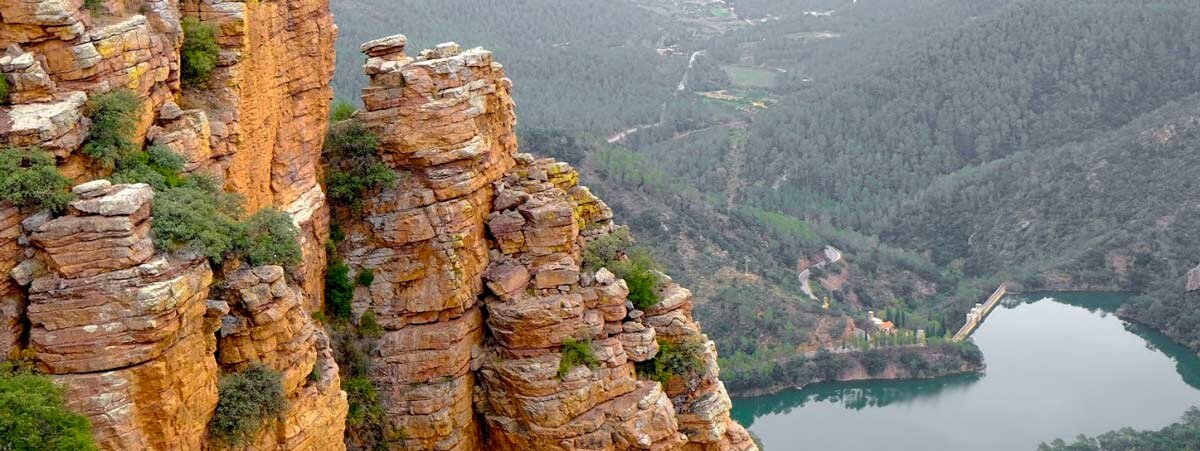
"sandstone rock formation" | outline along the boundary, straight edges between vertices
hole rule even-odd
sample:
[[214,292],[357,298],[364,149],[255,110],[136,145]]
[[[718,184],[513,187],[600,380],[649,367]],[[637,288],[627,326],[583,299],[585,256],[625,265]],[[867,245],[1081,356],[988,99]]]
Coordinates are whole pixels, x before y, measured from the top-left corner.
[[[312,315],[322,309],[331,211],[319,179],[331,93],[335,28],[325,0],[265,2],[103,0],[98,2],[0,0],[0,74],[11,89],[0,107],[0,146],[38,146],[54,155],[60,171],[77,182],[67,211],[59,216],[0,204],[0,352],[33,351],[36,367],[63,386],[69,406],[91,419],[93,436],[103,450],[218,449],[207,428],[218,404],[220,376],[260,363],[281,372],[287,408],[237,449],[343,450],[348,405],[330,339]],[[564,163],[518,153],[510,82],[490,52],[449,43],[408,56],[405,37],[398,35],[363,44],[370,81],[357,120],[380,138],[380,159],[400,176],[397,184],[362,199],[361,210],[339,212],[338,223],[347,235],[336,250],[353,272],[373,271],[373,281],[353,294],[353,318],[371,312],[383,330],[369,359],[370,381],[378,391],[393,448],[443,450],[563,449],[753,450],[747,433],[729,419],[730,402],[718,378],[715,348],[691,318],[691,294],[674,284],[666,284],[663,303],[646,312],[633,310],[626,283],[605,269],[585,270],[581,254],[586,242],[618,229],[607,206],[579,184],[579,174]],[[78,151],[93,129],[84,107],[90,98],[124,88],[142,100],[134,144],[164,146],[185,159],[184,173],[211,176],[245,199],[248,213],[272,206],[289,213],[301,232],[302,262],[297,268],[215,266],[204,258],[154,247],[154,191],[147,185],[103,181],[109,170]],[[221,52],[209,82],[183,87],[180,67],[184,17],[213,26]],[[701,343],[702,369],[660,382],[639,375],[634,364],[655,359],[661,343]],[[596,361],[560,370],[566,343],[582,343]]]
[[[385,330],[372,361],[372,380],[379,389],[392,429],[404,431],[403,448],[455,450],[496,449],[653,449],[740,450],[756,448],[746,432],[729,418],[730,401],[717,376],[715,348],[690,318],[691,294],[676,285],[667,285],[665,302],[650,315],[630,310],[625,283],[606,270],[584,272],[581,254],[585,241],[616,230],[610,209],[579,184],[578,173],[565,164],[517,153],[509,81],[488,51],[445,44],[409,57],[404,36],[397,35],[363,44],[370,85],[363,93],[365,108],[356,118],[380,137],[382,161],[402,175],[400,183],[365,198],[361,211],[339,211],[338,223],[347,232],[338,252],[354,271],[371,270],[375,282],[355,293],[353,308],[356,317],[371,311]],[[704,342],[703,372],[675,377],[667,386],[637,376],[634,363],[654,358],[660,333],[669,340]],[[559,371],[566,341],[586,343],[597,362]]]
[[[88,8],[81,1],[0,1],[0,74],[11,88],[0,104],[0,146],[37,146],[55,155],[61,172],[79,181],[68,215],[57,217],[0,204],[0,353],[5,357],[22,348],[36,353],[35,364],[64,386],[70,406],[91,418],[95,438],[102,449],[211,449],[208,426],[217,403],[217,380],[223,372],[236,371],[252,360],[277,368],[285,375],[288,409],[280,419],[269,423],[244,449],[341,449],[347,405],[328,340],[309,314],[320,309],[329,212],[316,177],[331,94],[334,27],[326,0],[303,0],[290,2],[148,1],[103,0]],[[243,272],[213,273],[207,260],[157,251],[151,239],[153,190],[143,185],[116,185],[98,179],[108,171],[78,152],[92,128],[84,109],[89,97],[126,88],[140,99],[141,113],[133,139],[139,145],[162,144],[187,159],[186,172],[213,176],[246,199],[249,212],[272,206],[290,213],[302,232],[303,264],[286,276],[281,268],[245,270],[265,278],[248,285]],[[214,26],[222,53],[212,80],[205,86],[182,87],[180,80],[183,17]],[[239,321],[245,328],[233,331],[223,326]]]

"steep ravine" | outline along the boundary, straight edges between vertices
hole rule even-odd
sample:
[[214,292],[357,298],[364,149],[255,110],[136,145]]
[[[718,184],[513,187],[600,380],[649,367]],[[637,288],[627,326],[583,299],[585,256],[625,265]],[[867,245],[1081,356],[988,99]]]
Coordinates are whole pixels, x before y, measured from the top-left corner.
[[[252,2],[130,0],[21,2],[0,0],[0,72],[10,90],[0,109],[0,147],[39,147],[53,155],[59,171],[74,180],[73,201],[60,216],[0,203],[0,354],[21,352],[64,389],[68,407],[88,417],[96,443],[104,450],[224,449],[229,446],[209,435],[222,375],[261,365],[279,372],[286,409],[234,448],[252,450],[345,450],[348,404],[331,342],[321,318],[331,211],[319,179],[329,109],[335,28],[326,1]],[[660,304],[634,310],[626,283],[605,269],[584,270],[585,244],[619,230],[608,207],[579,184],[577,171],[562,163],[518,153],[510,82],[486,50],[444,45],[410,58],[400,35],[366,43],[368,87],[357,119],[380,138],[379,158],[400,176],[396,186],[371,192],[358,208],[334,212],[344,238],[333,249],[355,273],[371,269],[374,281],[353,293],[354,319],[370,311],[383,331],[369,359],[370,381],[378,390],[394,449],[464,450],[573,449],[756,450],[744,429],[728,417],[731,404],[719,377],[715,347],[691,318],[692,294],[663,276]],[[274,207],[291,215],[303,255],[296,267],[211,264],[203,257],[156,248],[153,236],[155,190],[146,184],[112,184],[108,172],[80,150],[93,128],[85,107],[87,100],[127,88],[142,105],[133,138],[137,147],[161,145],[184,158],[183,173],[209,176],[244,199],[247,214]],[[184,17],[213,26],[220,52],[208,83],[184,88],[180,80]],[[661,345],[691,349],[696,366],[654,381],[634,367],[655,358]],[[559,371],[565,345],[584,346],[595,361]]]

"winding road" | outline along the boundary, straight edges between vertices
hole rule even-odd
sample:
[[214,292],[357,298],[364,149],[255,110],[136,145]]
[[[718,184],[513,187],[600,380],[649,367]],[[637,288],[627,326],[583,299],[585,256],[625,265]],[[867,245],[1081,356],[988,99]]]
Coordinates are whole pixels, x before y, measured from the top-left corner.
[[810,284],[811,272],[813,268],[821,268],[830,264],[839,262],[843,256],[841,251],[831,246],[826,246],[824,252],[826,260],[816,264],[802,271],[798,274],[798,278],[801,284],[802,291],[813,300],[820,301],[813,292]]

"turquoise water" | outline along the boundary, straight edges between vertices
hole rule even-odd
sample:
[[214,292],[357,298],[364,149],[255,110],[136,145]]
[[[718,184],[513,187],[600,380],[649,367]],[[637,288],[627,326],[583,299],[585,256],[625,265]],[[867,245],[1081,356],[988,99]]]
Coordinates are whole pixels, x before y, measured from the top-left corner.
[[992,451],[1035,450],[1038,444],[1059,437],[1068,439],[1082,433],[1092,435],[1127,426],[1154,430],[1175,422],[1189,406],[1200,406],[1200,358],[1157,333],[1118,319],[1112,312],[1126,299],[1125,295],[1106,293],[1048,293],[1007,298],[973,336],[988,361],[986,374],[956,376],[930,381],[891,381],[821,384],[768,396],[734,399],[733,416],[760,438],[768,451]]

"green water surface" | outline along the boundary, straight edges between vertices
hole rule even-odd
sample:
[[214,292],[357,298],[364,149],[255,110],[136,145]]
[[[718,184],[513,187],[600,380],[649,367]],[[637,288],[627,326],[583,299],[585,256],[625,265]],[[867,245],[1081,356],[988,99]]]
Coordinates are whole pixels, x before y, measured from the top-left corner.
[[1081,433],[1092,435],[1127,426],[1142,429],[1157,429],[1177,421],[1189,406],[1200,406],[1200,358],[1157,333],[1121,320],[1112,314],[1127,296],[1109,293],[1049,293],[1009,297],[989,317],[973,337],[985,356],[988,367],[985,374],[948,377],[930,381],[869,382],[822,384],[762,397],[734,399],[733,416],[761,439],[767,451],[994,451],[1035,450],[1038,444],[1058,437],[1071,438]]

